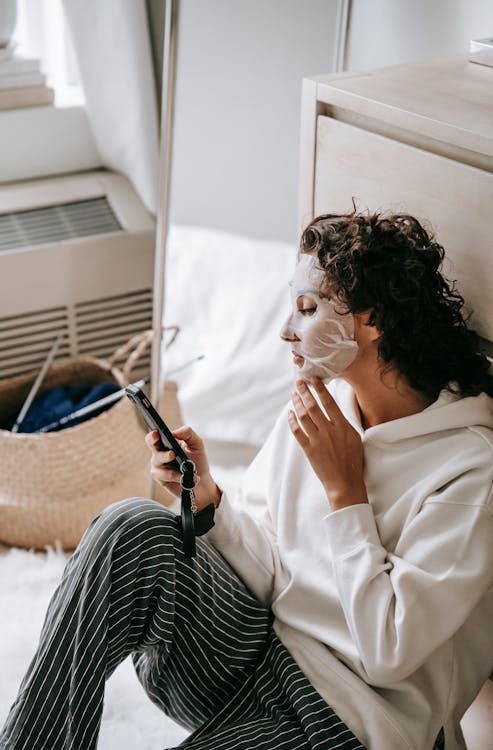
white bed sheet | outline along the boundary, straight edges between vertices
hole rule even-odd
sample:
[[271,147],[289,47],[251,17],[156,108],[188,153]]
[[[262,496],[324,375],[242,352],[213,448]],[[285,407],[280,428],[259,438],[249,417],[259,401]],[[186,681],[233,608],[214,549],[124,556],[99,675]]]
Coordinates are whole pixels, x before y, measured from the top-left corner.
[[205,439],[261,445],[291,394],[294,372],[290,347],[280,339],[281,328],[290,310],[289,284],[296,263],[296,247],[285,243],[255,240],[211,229],[176,226],[171,227],[168,241],[164,324],[180,326],[181,330],[173,345],[163,353],[163,369],[165,373],[200,355],[205,355],[203,359],[172,376],[177,382],[183,418]]

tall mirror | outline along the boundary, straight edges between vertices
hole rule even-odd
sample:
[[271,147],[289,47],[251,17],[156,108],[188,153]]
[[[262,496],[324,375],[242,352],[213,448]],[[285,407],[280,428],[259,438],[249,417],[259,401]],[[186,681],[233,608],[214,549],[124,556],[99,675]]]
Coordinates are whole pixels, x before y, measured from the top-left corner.
[[164,60],[163,91],[169,99],[162,102],[164,132],[162,146],[173,143],[169,153],[162,153],[161,170],[165,192],[158,222],[162,220],[161,244],[167,235],[166,274],[159,270],[157,282],[165,278],[164,308],[167,325],[180,325],[180,333],[172,347],[158,359],[164,363],[164,374],[189,359],[202,358],[177,374],[183,416],[214,445],[231,451],[232,442],[241,456],[252,455],[265,438],[289,392],[292,379],[291,353],[278,336],[289,305],[288,283],[295,258],[298,227],[298,187],[301,80],[310,71],[341,68],[348,17],[347,2],[230,3],[220,0],[204,3],[191,1],[171,3],[169,58]]
[[[0,489],[0,587],[4,606],[17,617],[0,617],[0,631],[17,631],[19,639],[2,638],[9,665],[0,689],[0,724],[5,718],[36,642],[46,604],[83,527],[106,504],[119,497],[149,493],[148,452],[130,403],[122,399],[100,414],[45,435],[8,432],[57,339],[59,344],[37,395],[63,383],[51,379],[51,370],[77,358],[107,361],[136,336],[154,328],[154,361],[150,339],[135,343],[114,363],[121,372],[130,353],[126,381],[153,376],[153,397],[174,427],[186,419],[203,435],[223,486],[233,487],[266,436],[292,385],[292,361],[278,334],[289,305],[288,283],[296,256],[299,131],[302,76],[337,67],[339,28],[343,26],[346,3],[298,2],[161,1],[0,0],[0,406],[3,477]],[[127,661],[109,682],[99,746],[162,748],[163,736],[177,744],[187,733],[162,715],[142,693]]]

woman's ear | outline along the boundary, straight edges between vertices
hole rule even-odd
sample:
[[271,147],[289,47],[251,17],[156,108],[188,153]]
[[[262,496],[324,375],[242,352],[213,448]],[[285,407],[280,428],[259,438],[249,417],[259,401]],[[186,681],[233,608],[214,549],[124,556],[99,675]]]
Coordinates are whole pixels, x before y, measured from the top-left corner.
[[380,337],[380,333],[376,327],[371,324],[372,311],[368,310],[354,315],[354,332],[356,343],[363,342],[368,343],[377,341]]

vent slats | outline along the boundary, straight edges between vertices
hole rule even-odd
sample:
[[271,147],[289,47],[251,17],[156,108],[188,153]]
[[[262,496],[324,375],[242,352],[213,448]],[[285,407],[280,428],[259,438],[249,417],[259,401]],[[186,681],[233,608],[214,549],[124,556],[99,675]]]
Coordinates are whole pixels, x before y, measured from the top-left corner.
[[14,342],[27,336],[30,338],[35,337],[39,340],[41,334],[43,338],[50,337],[52,340],[64,326],[64,321],[60,321],[58,325],[54,323],[51,325],[37,325],[35,329],[34,329],[27,323],[2,333],[0,340],[0,348],[7,342]]
[[77,303],[76,308],[80,315],[85,309],[95,309],[98,307],[104,308],[119,304],[134,304],[135,300],[152,298],[152,289],[143,289],[130,292],[126,294],[113,295],[113,296],[90,301]]
[[[25,348],[22,341],[16,339],[13,344],[5,346],[3,340],[1,343],[1,351],[2,357],[14,357],[19,360],[27,356],[31,357],[46,356],[52,345],[55,337],[51,337],[48,339],[44,338],[37,341],[35,337],[31,337],[31,342],[29,350],[29,354],[25,354]],[[67,341],[62,341],[59,346],[57,356],[69,356],[69,347]]]
[[[5,367],[0,367],[0,380],[9,377],[13,377],[38,370],[41,366],[42,363],[36,360],[29,364],[24,364],[24,366],[14,365],[9,366]],[[55,360],[56,361],[60,358],[56,357]]]
[[[0,318],[0,337],[2,331],[15,327],[28,326],[32,324],[33,317],[33,313],[24,313],[14,316],[7,316],[3,318]],[[49,324],[62,320],[66,317],[66,309],[62,307],[49,309],[35,313],[37,322]]]
[[[46,309],[0,319],[0,379],[40,368],[55,338],[60,335],[65,337],[56,359],[62,359],[70,355],[69,344],[74,344],[69,335],[69,318],[75,322],[76,350],[79,354],[93,356],[105,359],[110,357],[116,349],[138,333],[152,327],[152,292],[149,288],[128,293],[80,303],[69,309],[64,307]],[[149,350],[142,355],[135,369],[135,378],[149,375],[151,355]]]
[[65,240],[123,230],[106,197],[95,198],[40,208],[0,214],[0,251],[41,244],[60,242]]
[[[102,307],[96,305],[92,308],[85,310],[79,310],[78,315],[81,323],[92,320],[99,317],[106,312],[116,316],[122,312],[128,313],[128,301],[118,299],[113,304]],[[149,307],[152,311],[152,295],[149,295],[149,297],[134,301],[132,305],[132,310],[138,311],[141,310],[149,311]]]
[[79,334],[79,340],[81,343],[86,339],[88,335],[94,337],[95,334],[99,335],[107,330],[110,324],[111,329],[116,331],[124,329],[125,331],[135,329],[137,323],[137,330],[143,330],[148,326],[146,325],[149,320],[150,315],[133,315],[129,314],[125,318],[107,321],[108,320],[101,320],[94,324],[81,330]]
[[[49,348],[37,352],[33,351],[20,353],[16,353],[15,357],[8,359],[6,364],[3,362],[0,363],[0,372],[3,373],[4,368],[10,368],[14,366],[13,362],[18,369],[20,367],[30,369],[34,369],[40,366],[44,361],[53,341],[51,341]],[[62,359],[68,357],[70,353],[68,347],[61,346],[59,350],[56,359]]]
[[[8,317],[0,318],[0,379],[36,370],[42,365],[55,337],[61,335],[65,337],[57,356],[57,360],[67,357],[74,349],[74,342],[70,340],[69,319],[74,318],[76,334],[75,349],[79,354],[108,359],[116,349],[138,333],[152,327],[152,292],[149,288],[81,303],[72,308],[58,307]],[[151,352],[146,350],[139,361],[134,373],[136,379],[150,374]]]
[[[126,295],[120,295],[80,304],[76,306],[76,313],[79,347],[80,354],[89,354],[104,359],[110,357],[116,349],[124,344],[135,334],[152,327],[152,290],[146,289]],[[150,350],[142,355],[133,372],[133,376],[137,378],[149,375],[151,364]]]
[[41,368],[56,336],[63,336],[64,340],[59,349],[56,359],[61,359],[69,355],[69,332],[67,310],[63,308],[55,308],[42,311],[27,313],[17,316],[0,319],[0,378],[8,377]]

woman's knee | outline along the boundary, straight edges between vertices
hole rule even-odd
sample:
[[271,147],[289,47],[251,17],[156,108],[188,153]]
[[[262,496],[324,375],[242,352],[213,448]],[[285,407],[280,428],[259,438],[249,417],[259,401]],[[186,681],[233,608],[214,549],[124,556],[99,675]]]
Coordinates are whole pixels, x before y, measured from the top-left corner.
[[134,535],[136,540],[151,533],[157,533],[162,540],[168,535],[175,535],[177,528],[175,517],[167,508],[155,501],[145,498],[134,497],[115,502],[106,507],[93,521],[86,532],[85,537],[97,538],[99,541],[110,540],[123,535],[127,537]]

